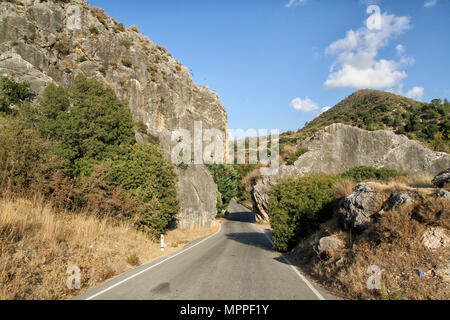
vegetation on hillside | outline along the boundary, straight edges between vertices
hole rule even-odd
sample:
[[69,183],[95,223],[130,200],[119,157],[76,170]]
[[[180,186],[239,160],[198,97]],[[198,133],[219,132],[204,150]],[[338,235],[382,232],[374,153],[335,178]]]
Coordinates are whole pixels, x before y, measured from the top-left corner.
[[[435,197],[433,189],[424,188],[412,190],[420,195],[414,202],[385,211],[374,223],[366,235],[359,236],[341,229],[336,218],[322,225],[316,233],[309,237],[301,240],[295,250],[288,255],[292,262],[314,277],[335,294],[346,299],[421,300],[446,300],[450,299],[449,282],[448,247],[442,245],[438,248],[431,249],[424,244],[423,237],[426,232],[440,229],[447,233],[450,227],[450,212],[447,199]],[[409,182],[394,181],[389,183],[383,183],[375,190],[378,201],[374,209],[378,211],[383,202],[394,194],[403,191],[412,192]],[[321,238],[332,236],[340,240],[342,246],[325,252],[317,252],[317,244]],[[369,271],[370,266],[380,267],[380,287],[374,291],[366,286],[371,275]]]
[[2,111],[0,119],[0,193],[19,196],[41,194],[58,208],[78,212],[88,209],[91,214],[102,217],[106,216],[129,221],[155,238],[166,232],[170,223],[179,210],[176,187],[177,179],[173,166],[165,161],[158,145],[135,145],[133,128],[135,124],[127,102],[119,100],[111,89],[95,79],[91,79],[79,74],[71,87],[67,89],[50,84],[35,104],[28,103],[29,85],[16,83],[11,80],[2,80],[3,86],[1,91]]
[[[191,241],[217,231],[218,225],[197,231],[186,232],[176,229],[167,232],[165,252],[161,252],[160,244],[154,241],[144,233],[137,230],[130,221],[123,221],[108,217],[94,217],[90,210],[86,209],[76,214],[72,212],[55,208],[53,204],[41,196],[35,196],[28,199],[20,198],[0,198],[0,226],[1,244],[0,265],[0,300],[56,300],[69,299],[84,293],[115,276],[127,271],[132,267],[147,263],[164,255],[172,253]],[[77,265],[81,271],[81,290],[71,290],[67,288],[68,266]]]
[[219,217],[223,215],[228,206],[230,202],[238,193],[238,182],[240,177],[239,173],[232,165],[220,164],[214,164],[210,165],[206,165],[212,174],[217,187],[218,192],[221,198],[217,203],[217,211]]
[[236,197],[239,202],[248,208],[252,208],[251,188],[252,182],[252,173],[257,169],[257,165],[243,164],[239,165],[239,164],[232,165],[239,174],[238,189]]
[[342,101],[328,111],[323,113],[297,132],[290,131],[281,135],[280,142],[282,157],[286,161],[290,158],[295,159],[296,148],[299,142],[311,136],[320,129],[335,123],[340,123],[354,126],[371,131],[376,130],[391,130],[399,134],[405,134],[411,139],[417,140],[437,151],[450,152],[450,104],[447,99],[435,99],[428,103],[423,103],[391,93],[373,90],[360,90]]
[[338,175],[328,174],[313,174],[281,180],[278,184],[273,186],[270,193],[269,205],[270,209],[270,221],[273,232],[274,243],[279,251],[287,251],[293,248],[300,240],[315,232],[320,225],[331,218],[333,213],[333,207],[340,198],[340,194],[336,187],[339,182],[345,181],[350,179],[355,183],[367,180],[386,180],[404,175],[393,170],[383,169],[377,169],[369,167],[357,167]]

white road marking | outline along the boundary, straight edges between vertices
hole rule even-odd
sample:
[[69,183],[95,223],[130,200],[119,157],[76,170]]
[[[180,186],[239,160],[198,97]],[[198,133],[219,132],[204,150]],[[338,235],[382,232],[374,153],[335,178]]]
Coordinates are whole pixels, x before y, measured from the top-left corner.
[[[301,274],[298,270],[292,263],[290,260],[283,256],[281,256],[281,257],[287,264],[291,266],[291,267],[295,272],[311,290],[317,297],[320,300],[326,300],[317,290],[304,275]],[[272,245],[273,246],[275,246],[271,238],[270,238],[263,229],[263,233],[268,240]],[[259,226],[254,225],[259,229],[262,229],[258,227]]]
[[221,231],[222,224],[219,225],[219,230],[215,233],[207,237],[194,245],[179,252],[163,260],[158,263],[147,268],[121,281],[95,294],[85,299],[86,300],[91,300],[97,297],[126,282],[142,274],[143,273],[148,271],[176,257],[177,256],[190,250],[220,233]]

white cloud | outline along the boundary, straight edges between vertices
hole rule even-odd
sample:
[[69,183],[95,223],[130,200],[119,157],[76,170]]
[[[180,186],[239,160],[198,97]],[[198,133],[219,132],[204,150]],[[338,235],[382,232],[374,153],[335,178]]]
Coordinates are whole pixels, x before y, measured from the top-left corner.
[[289,0],[289,2],[284,6],[287,8],[296,7],[300,5],[304,5],[306,4],[308,0]]
[[424,88],[422,87],[415,86],[409,91],[405,94],[405,96],[412,99],[419,100],[423,97],[424,93]]
[[424,7],[429,8],[433,7],[437,4],[438,0],[428,0],[430,1],[426,1],[424,4]]
[[396,46],[396,50],[398,55],[400,55],[400,56],[404,54],[405,50],[404,46],[401,44],[400,44]]
[[[361,89],[365,88],[380,89],[391,88],[400,84],[403,79],[407,77],[406,72],[399,69],[404,65],[411,64],[414,60],[411,58],[405,58],[398,61],[377,58],[380,49],[384,47],[388,46],[390,40],[400,35],[410,28],[410,19],[407,17],[384,13],[379,15],[379,28],[369,27],[370,18],[366,21],[366,25],[355,31],[350,29],[345,37],[334,42],[326,49],[326,53],[330,55],[335,55],[336,59],[330,69],[330,73],[328,79],[325,83],[326,88],[354,88]],[[405,50],[400,44],[396,49],[398,53]]]
[[331,109],[333,108],[331,107],[324,107],[321,109],[321,113],[320,114],[324,113],[330,110]]
[[301,112],[309,112],[314,111],[319,109],[319,107],[317,104],[307,97],[305,99],[297,98],[296,98],[291,102],[291,106],[297,110]]

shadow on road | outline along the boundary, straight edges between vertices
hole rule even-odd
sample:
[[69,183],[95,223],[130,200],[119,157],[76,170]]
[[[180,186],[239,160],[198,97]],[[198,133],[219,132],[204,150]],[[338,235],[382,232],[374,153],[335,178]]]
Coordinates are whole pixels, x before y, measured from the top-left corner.
[[231,233],[226,235],[227,238],[238,242],[242,244],[259,248],[264,250],[273,251],[271,243],[265,238],[264,234],[256,232],[250,232],[248,233]]
[[250,223],[255,223],[255,214],[251,212],[233,212],[235,213],[231,213],[224,218],[231,221],[236,221]]

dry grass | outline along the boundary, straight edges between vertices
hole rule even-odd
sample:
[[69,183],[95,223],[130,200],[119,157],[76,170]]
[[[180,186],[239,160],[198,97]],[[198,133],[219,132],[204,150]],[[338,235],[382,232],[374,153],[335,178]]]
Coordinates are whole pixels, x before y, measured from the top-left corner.
[[353,189],[356,185],[356,184],[353,180],[349,179],[345,179],[341,181],[340,181],[335,184],[335,189],[336,195],[339,199],[347,197],[351,194]]
[[[324,225],[321,230],[301,243],[289,257],[293,261],[336,295],[351,299],[369,299],[446,300],[450,298],[449,283],[445,282],[443,278],[436,274],[439,269],[445,268],[450,258],[450,247],[431,250],[422,245],[421,237],[428,228],[438,226],[444,228],[448,233],[450,229],[450,212],[448,200],[442,199],[437,199],[425,196],[422,200],[385,213],[375,225],[371,233],[367,236],[356,236],[340,230],[335,221],[331,221]],[[319,255],[314,251],[313,246],[320,238],[334,234],[344,241],[345,247],[326,254]],[[370,265],[379,266],[382,270],[382,290],[369,290],[366,284],[369,277],[367,270]],[[423,272],[424,276],[419,276],[419,270]]]
[[409,184],[411,187],[422,188],[429,188],[433,187],[433,185],[432,181],[434,177],[430,175],[424,174],[419,174],[409,179],[411,180],[410,181]]
[[[40,198],[36,197],[30,200],[22,199],[10,200],[0,198],[0,299],[66,299],[76,296],[110,278],[132,268],[129,264],[145,263],[181,248],[182,245],[217,230],[218,226],[192,233],[176,230],[168,233],[166,251],[162,253],[159,245],[127,224],[105,219],[101,220],[91,215],[57,212]],[[82,289],[78,291],[69,290],[66,285],[67,277],[67,267],[77,265],[81,270]]]

